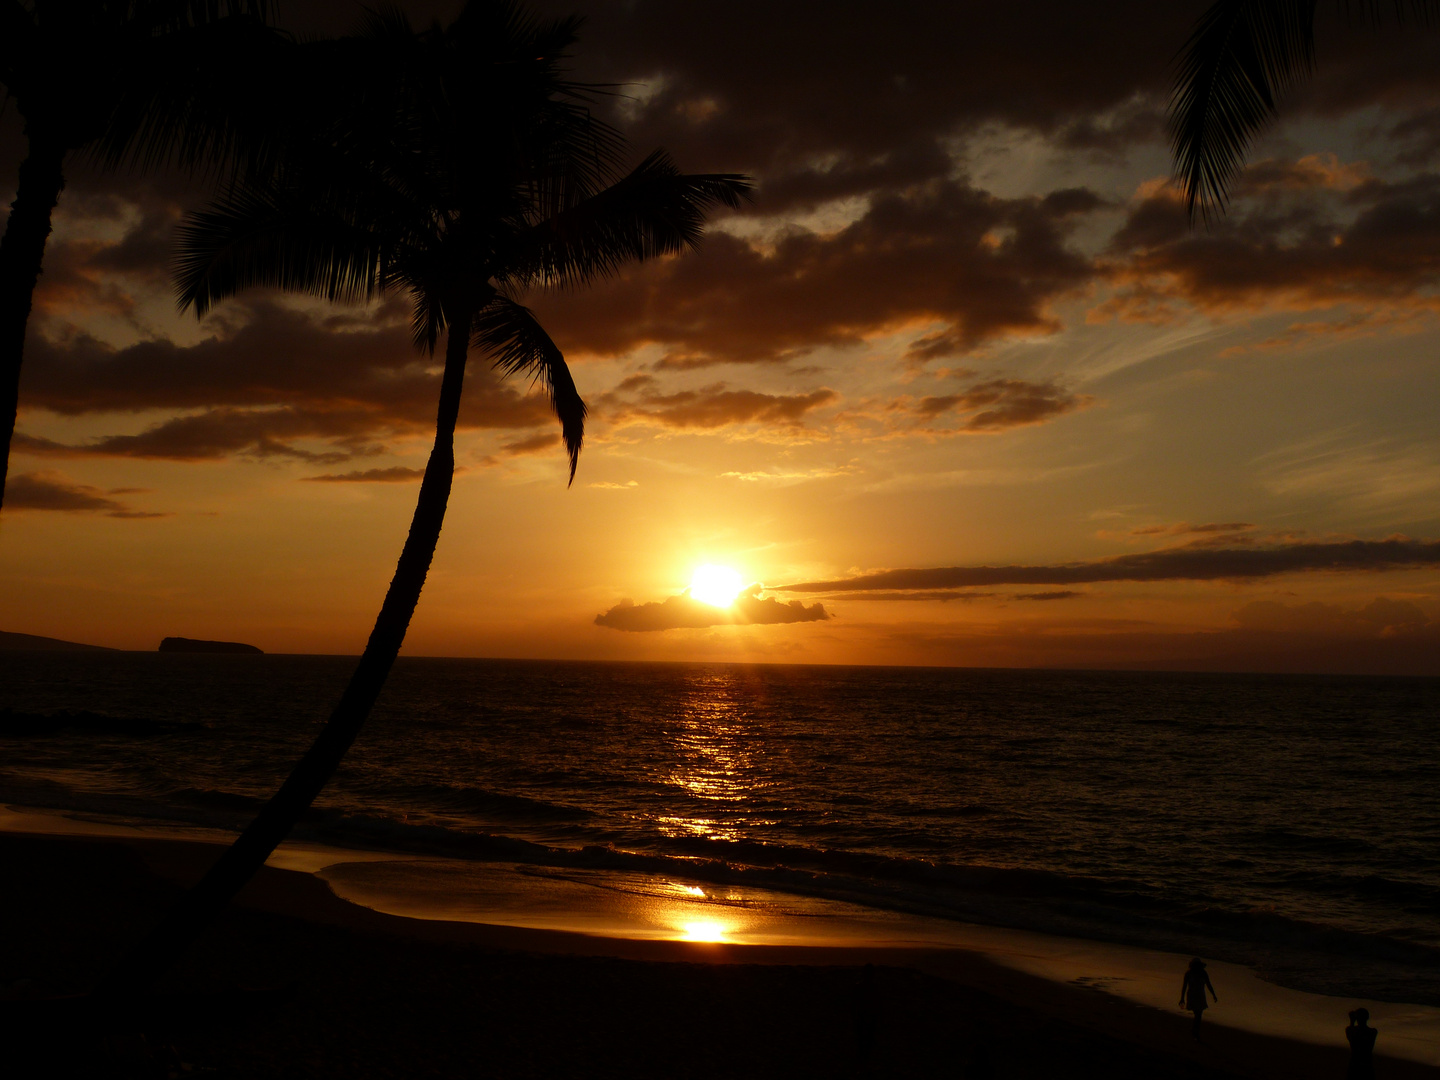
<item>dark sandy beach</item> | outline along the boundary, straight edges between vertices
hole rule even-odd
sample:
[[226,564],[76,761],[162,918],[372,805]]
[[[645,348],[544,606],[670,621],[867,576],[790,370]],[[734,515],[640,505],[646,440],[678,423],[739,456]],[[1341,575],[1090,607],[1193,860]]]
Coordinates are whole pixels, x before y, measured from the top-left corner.
[[[1186,1018],[1123,1004],[1103,994],[1023,976],[962,952],[770,948],[600,939],[561,933],[412,920],[383,915],[339,900],[313,876],[268,868],[168,980],[155,1000],[136,1002],[125,1017],[91,1016],[78,1006],[47,1003],[44,998],[77,993],[215,854],[203,844],[0,835],[0,863],[5,869],[0,977],[6,996],[8,1076],[211,1075],[225,1077],[976,1076],[975,1052],[988,1050],[997,1077],[1340,1077],[1345,1071],[1342,1053],[1211,1026],[1199,1050],[1189,1042]],[[1383,1059],[1376,1075],[1398,1079],[1436,1075],[1424,1066]]]

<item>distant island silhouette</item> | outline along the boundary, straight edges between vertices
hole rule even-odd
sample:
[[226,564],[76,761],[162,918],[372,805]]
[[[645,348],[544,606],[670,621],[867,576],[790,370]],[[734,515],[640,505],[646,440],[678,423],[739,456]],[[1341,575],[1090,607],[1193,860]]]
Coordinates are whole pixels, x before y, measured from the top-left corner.
[[245,643],[191,639],[182,637],[165,637],[160,644],[158,652],[215,653],[250,654],[264,654],[262,649]]
[[0,631],[0,651],[118,651],[106,647],[72,642],[35,635]]

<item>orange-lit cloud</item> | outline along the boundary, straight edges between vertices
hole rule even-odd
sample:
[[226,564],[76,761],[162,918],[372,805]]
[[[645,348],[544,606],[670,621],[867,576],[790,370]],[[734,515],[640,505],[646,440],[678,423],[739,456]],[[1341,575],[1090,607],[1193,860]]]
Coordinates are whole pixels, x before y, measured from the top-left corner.
[[[1180,305],[1212,314],[1329,308],[1352,302],[1381,307],[1387,320],[1403,320],[1438,309],[1432,291],[1440,279],[1435,253],[1440,247],[1440,177],[1425,174],[1405,181],[1356,180],[1349,187],[1302,183],[1306,169],[1269,162],[1261,170],[1274,175],[1260,191],[1268,197],[1238,200],[1229,214],[1208,231],[1192,231],[1175,190],[1159,185],[1142,194],[1111,242],[1108,271],[1118,295],[1096,308],[1092,317],[1160,321],[1177,317]],[[1371,310],[1367,326],[1381,317]]]
[[1060,329],[1051,303],[1084,287],[1094,274],[1089,260],[1068,246],[1067,239],[1079,216],[1101,205],[1088,191],[1062,191],[1043,197],[1004,200],[954,181],[876,198],[858,219],[829,235],[793,226],[771,241],[753,241],[719,232],[708,236],[702,257],[659,262],[560,302],[535,301],[558,343],[566,350],[620,355],[650,344],[665,349],[662,367],[687,368],[723,362],[786,362],[822,346],[851,346],[911,326],[943,326],[915,342],[911,352],[920,359],[968,351],[988,341],[1012,334],[1048,334]]
[[616,393],[603,397],[600,403],[607,418],[617,424],[645,422],[676,429],[712,429],[743,424],[758,424],[773,427],[795,427],[801,425],[806,414],[838,400],[835,391],[823,388],[806,393],[778,395],[746,390],[731,390],[723,383],[665,394],[658,391],[654,376],[638,376],[622,381]]
[[1052,383],[1040,383],[1014,378],[985,380],[957,393],[925,397],[913,404],[913,411],[922,418],[933,419],[948,413],[966,414],[959,425],[959,431],[989,433],[1045,422],[1093,403],[1091,396],[1070,392]]
[[[388,322],[357,326],[342,317],[311,316],[262,301],[233,308],[238,327],[219,322],[219,333],[189,347],[152,339],[118,350],[82,333],[58,343],[32,334],[20,388],[23,406],[69,416],[171,409],[184,413],[154,424],[138,434],[111,435],[72,445],[34,437],[17,437],[17,448],[44,454],[117,456],[196,461],[238,455],[330,462],[376,453],[393,440],[432,432],[439,377],[431,364],[413,350],[406,327]],[[556,423],[544,398],[495,377],[482,355],[472,361],[459,423],[460,428],[550,428]],[[322,442],[323,447],[300,446],[302,440]]]

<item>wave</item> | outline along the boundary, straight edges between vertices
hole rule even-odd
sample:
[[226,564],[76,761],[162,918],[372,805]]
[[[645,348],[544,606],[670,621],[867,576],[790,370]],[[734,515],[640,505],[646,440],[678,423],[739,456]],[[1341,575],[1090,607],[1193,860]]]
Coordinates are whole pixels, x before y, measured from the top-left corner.
[[499,793],[470,785],[431,783],[397,785],[387,784],[359,784],[351,782],[346,793],[377,795],[383,804],[404,804],[432,813],[437,809],[480,815],[488,819],[528,822],[577,822],[593,819],[594,813],[571,805],[522,796]]
[[[545,867],[636,873],[706,885],[746,887],[852,903],[869,908],[1208,956],[1251,965],[1276,981],[1304,990],[1440,1005],[1440,949],[1419,929],[1399,927],[1373,933],[1341,928],[1261,908],[1228,908],[1214,897],[1189,893],[1182,899],[1155,883],[1119,877],[1105,879],[1027,868],[939,862],[838,849],[756,841],[649,835],[623,843],[591,843],[570,847],[434,821],[410,821],[322,806],[310,809],[292,837],[337,847],[467,861],[499,861]],[[242,827],[264,800],[256,796],[206,788],[176,787],[152,796],[76,791],[51,782],[18,786],[6,777],[5,797],[32,805],[122,817],[135,824],[166,822],[233,829]],[[421,793],[432,808],[439,794],[467,807],[485,806],[487,813],[512,815],[517,824],[568,822],[588,816],[576,808],[455,785],[430,785]],[[1339,891],[1372,891],[1426,906],[1434,899],[1427,888],[1370,874],[1330,880],[1327,887]]]
[[169,734],[197,727],[192,724],[164,723],[146,719],[119,717],[84,710],[76,711],[63,710],[52,713],[33,713],[6,708],[0,710],[0,737],[17,738],[50,737],[69,734],[104,735],[143,738]]

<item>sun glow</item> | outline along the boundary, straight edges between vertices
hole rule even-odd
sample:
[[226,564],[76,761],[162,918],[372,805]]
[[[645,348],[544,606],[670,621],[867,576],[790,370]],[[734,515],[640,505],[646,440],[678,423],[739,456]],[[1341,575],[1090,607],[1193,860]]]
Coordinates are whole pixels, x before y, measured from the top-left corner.
[[680,928],[683,933],[683,940],[701,942],[723,942],[728,929],[723,923],[716,921],[695,921],[684,923]]
[[693,599],[718,607],[729,607],[743,589],[743,581],[740,574],[732,568],[711,564],[706,564],[697,568],[693,574],[689,592]]

